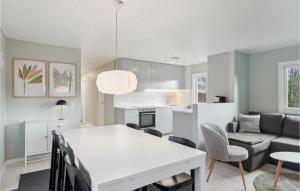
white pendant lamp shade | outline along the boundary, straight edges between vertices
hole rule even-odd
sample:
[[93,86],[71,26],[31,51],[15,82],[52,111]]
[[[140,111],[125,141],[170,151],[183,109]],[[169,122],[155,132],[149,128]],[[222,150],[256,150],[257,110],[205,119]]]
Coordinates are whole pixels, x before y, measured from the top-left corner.
[[97,77],[97,79],[96,84],[99,91],[106,94],[125,94],[130,93],[136,90],[137,84],[137,80],[136,76],[133,72],[121,70],[110,70],[112,71],[107,71],[100,73]]

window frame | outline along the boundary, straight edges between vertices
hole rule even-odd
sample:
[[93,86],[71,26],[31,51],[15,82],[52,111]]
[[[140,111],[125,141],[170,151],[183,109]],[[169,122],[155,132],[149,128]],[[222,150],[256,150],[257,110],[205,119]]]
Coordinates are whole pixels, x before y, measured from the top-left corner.
[[204,77],[202,76],[206,77],[206,90],[201,92],[208,94],[207,93],[208,89],[208,73],[206,72],[198,72],[200,73],[196,73],[192,74],[192,102],[193,104],[197,104],[199,103],[198,100],[198,86],[197,81],[198,83],[197,79],[200,77]]
[[282,62],[278,63],[278,108],[279,106],[278,111],[282,113],[291,114],[296,114],[300,115],[300,108],[298,108],[288,107],[288,94],[287,90],[288,86],[287,74],[285,68],[285,67],[295,65],[300,65],[300,60],[293,60],[295,61]]

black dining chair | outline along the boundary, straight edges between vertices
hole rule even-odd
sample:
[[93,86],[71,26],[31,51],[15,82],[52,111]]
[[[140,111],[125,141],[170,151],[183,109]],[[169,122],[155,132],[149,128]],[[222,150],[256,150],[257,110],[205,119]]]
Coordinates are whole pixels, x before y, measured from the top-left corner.
[[57,134],[55,130],[54,130],[50,133],[52,133],[52,145],[51,162],[50,175],[49,186],[49,190],[56,190],[56,184],[57,172],[59,164],[59,152],[60,154],[59,145],[60,139],[58,134]]
[[[91,190],[82,173],[76,166],[77,165],[73,165],[69,156],[70,155],[66,155],[64,158],[64,161],[66,168],[67,173],[69,177],[70,183],[72,187],[72,191],[91,191]],[[70,189],[70,187],[66,187],[66,190],[64,191],[69,191]]]
[[[162,191],[174,191],[180,189],[189,185],[192,185],[192,191],[195,191],[194,182],[195,184],[195,174],[194,170],[191,170],[191,175],[184,173],[179,174],[154,183],[154,185]],[[181,137],[171,136],[169,137],[169,141],[175,142],[195,149],[196,148],[196,144],[193,142],[187,139]],[[143,188],[143,190],[147,190],[145,189]]]
[[149,129],[145,129],[144,132],[150,134],[161,138],[162,137],[162,133],[160,131],[153,129],[147,128]]
[[134,123],[127,123],[126,126],[137,130],[141,130],[140,129],[139,125],[138,125]]

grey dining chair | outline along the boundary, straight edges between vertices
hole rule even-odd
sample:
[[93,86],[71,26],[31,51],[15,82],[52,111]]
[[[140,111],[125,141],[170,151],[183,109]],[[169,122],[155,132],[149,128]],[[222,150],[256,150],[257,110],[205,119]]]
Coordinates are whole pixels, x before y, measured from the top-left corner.
[[238,162],[239,167],[245,191],[247,189],[244,176],[244,172],[242,162],[248,158],[248,151],[244,148],[238,146],[230,145],[228,140],[227,133],[225,130],[217,125],[208,123],[206,124],[202,124],[201,127],[202,132],[205,142],[207,150],[208,156],[212,159],[209,168],[209,173],[207,178],[207,182],[208,182],[213,170],[214,166],[217,161],[226,162]]

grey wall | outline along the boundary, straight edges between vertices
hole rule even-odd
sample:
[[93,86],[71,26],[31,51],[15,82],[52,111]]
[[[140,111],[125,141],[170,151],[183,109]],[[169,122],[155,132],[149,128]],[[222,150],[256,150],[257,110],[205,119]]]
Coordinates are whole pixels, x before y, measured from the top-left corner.
[[249,110],[255,111],[268,112],[278,112],[278,63],[288,61],[295,60],[299,60],[299,46],[293,46],[289,47],[273,50],[263,52],[250,55],[249,60]]
[[[5,71],[6,66],[5,57],[5,49],[6,39],[1,29],[0,34],[0,44],[1,42],[0,51],[0,57],[1,55],[0,62],[1,62],[0,65],[0,181],[1,181],[1,176],[3,171],[3,167],[5,160],[5,153],[4,130],[5,118],[6,98]],[[0,186],[1,186],[1,182],[0,182]]]
[[63,98],[68,102],[69,108],[68,108],[70,115],[69,114],[70,126],[74,128],[80,127],[80,68],[81,54],[79,49],[74,49],[55,46],[33,43],[9,39],[6,40],[6,58],[7,62],[6,77],[6,85],[7,89],[6,100],[7,104],[6,111],[5,145],[5,158],[8,159],[23,157],[24,155],[24,121],[29,120],[48,120],[53,118],[51,111],[55,103],[59,99],[51,98],[12,98],[12,58],[16,57],[20,58],[35,59],[49,61],[54,61],[72,63],[76,63],[77,77],[77,96],[74,98]]
[[248,112],[249,102],[249,55],[241,52],[235,51],[234,52],[234,75],[234,84],[235,82],[234,89],[234,101],[237,105],[237,113],[244,113]]

